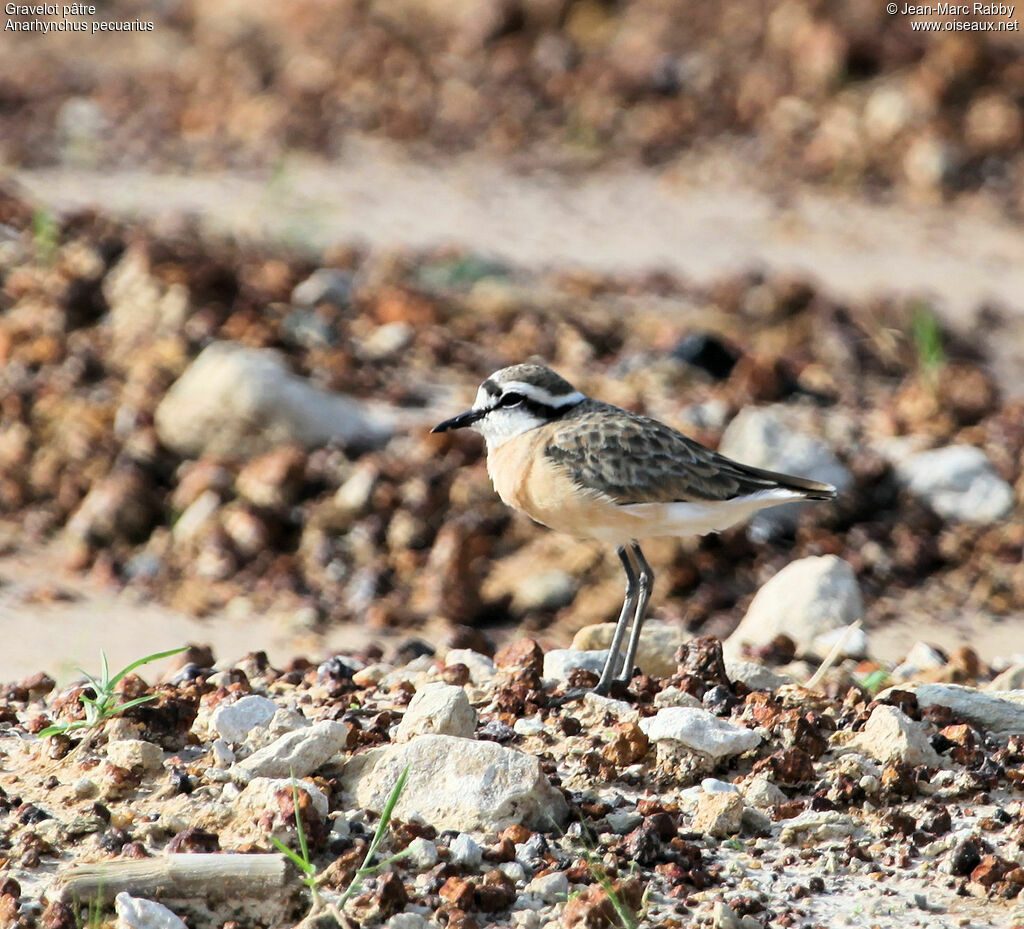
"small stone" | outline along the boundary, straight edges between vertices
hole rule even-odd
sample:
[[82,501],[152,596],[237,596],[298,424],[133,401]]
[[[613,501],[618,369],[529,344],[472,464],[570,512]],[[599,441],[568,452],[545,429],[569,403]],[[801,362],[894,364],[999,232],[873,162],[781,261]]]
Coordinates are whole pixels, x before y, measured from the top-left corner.
[[384,925],[384,929],[430,929],[431,924],[425,917],[419,914],[406,912],[393,915]]
[[309,727],[288,733],[233,766],[231,770],[232,777],[242,782],[257,776],[276,778],[291,776],[300,778],[312,773],[345,747],[349,733],[349,727],[342,723],[328,720],[317,723]]
[[163,767],[163,752],[159,746],[147,741],[135,739],[127,739],[109,743],[107,747],[107,758],[111,763],[128,769],[139,768],[147,772],[161,771]]
[[700,784],[701,790],[705,793],[741,793],[740,789],[735,785],[716,778],[709,777],[703,779]]
[[492,678],[496,671],[495,663],[485,655],[468,648],[455,648],[449,650],[444,660],[447,665],[463,664],[469,669],[471,682],[476,685],[483,685]]
[[780,633],[789,636],[801,651],[812,650],[816,638],[827,631],[846,626],[861,618],[864,612],[862,597],[854,572],[848,563],[833,555],[805,557],[788,565],[768,581],[756,594],[743,620],[724,645],[728,658],[740,658],[743,646],[768,646]]
[[1024,663],[1015,663],[1003,671],[987,684],[985,689],[993,692],[1017,690],[1024,690]]
[[354,290],[353,275],[349,271],[332,268],[318,268],[294,288],[291,295],[291,301],[294,306],[314,307],[322,303],[326,303],[343,310],[348,308],[351,302]]
[[[642,627],[636,662],[643,673],[656,677],[668,677],[676,671],[674,656],[678,648],[692,637],[679,625],[651,619],[646,621]],[[582,627],[573,638],[571,650],[597,653],[606,655],[614,633],[616,623],[601,623]],[[554,678],[559,676],[545,671],[544,677]],[[596,670],[588,666],[587,670]]]
[[469,836],[463,833],[455,837],[449,845],[449,862],[453,865],[462,867],[469,871],[473,871],[480,867],[482,860],[482,848]]
[[922,764],[931,767],[941,767],[943,762],[933,748],[923,727],[895,707],[882,704],[874,708],[863,730],[850,740],[850,746],[884,763],[903,764],[912,767]]
[[494,742],[464,739],[445,735],[424,734],[408,742],[373,749],[347,759],[341,777],[344,788],[353,794],[357,805],[376,811],[382,810],[401,771],[408,766],[408,781],[395,809],[395,816],[402,820],[415,816],[438,829],[478,830],[501,829],[517,823],[544,830],[564,821],[569,810],[561,793],[552,787],[535,757]]
[[669,707],[660,710],[655,716],[640,721],[640,727],[652,741],[673,740],[680,742],[688,748],[716,759],[745,752],[758,746],[762,739],[759,734],[751,730],[720,719],[706,710],[686,707]]
[[923,671],[934,670],[946,666],[946,659],[936,649],[924,642],[918,641],[909,650],[903,662],[896,666],[891,673],[892,678],[900,681],[912,679]]
[[331,442],[375,446],[387,440],[394,429],[391,415],[350,398],[332,394],[291,373],[278,353],[269,349],[256,349],[218,340],[205,348],[166,393],[155,413],[156,430],[164,445],[183,456],[249,456],[265,452],[286,441],[311,449]]
[[1014,505],[1013,488],[997,474],[991,462],[981,449],[967,445],[956,445],[912,454],[896,463],[896,477],[913,493],[923,499],[938,515],[965,522],[983,525],[992,523],[1008,514]]
[[186,924],[175,913],[165,906],[155,901],[131,896],[124,891],[115,896],[115,905],[117,916],[116,929],[186,929]]
[[230,746],[224,739],[219,738],[214,740],[211,746],[211,754],[213,757],[214,766],[219,769],[226,769],[236,762],[237,758]]
[[634,811],[624,811],[613,811],[606,814],[605,819],[608,824],[610,830],[617,835],[626,835],[639,826],[643,819],[642,815]]
[[439,857],[436,843],[421,837],[413,839],[407,847],[404,859],[409,865],[420,871],[427,871],[437,863]]
[[808,810],[790,819],[784,821],[780,833],[780,842],[785,845],[795,845],[808,840],[840,839],[855,835],[863,827],[851,816],[833,811],[816,811]]
[[567,898],[569,890],[568,878],[564,872],[556,871],[532,879],[527,885],[526,892],[534,894],[539,897],[547,904],[553,904],[563,901]]
[[473,738],[477,722],[477,712],[470,704],[465,691],[462,687],[441,683],[428,683],[417,690],[408,707],[395,735],[395,742],[406,742],[419,735],[426,733],[450,735],[465,738]]
[[786,802],[787,798],[781,789],[765,777],[756,776],[747,778],[740,787],[741,791],[747,804],[757,809],[764,810]]
[[235,743],[243,741],[250,730],[257,726],[264,725],[270,721],[278,709],[277,704],[265,697],[250,693],[233,703],[221,703],[214,710],[210,718],[210,725],[226,742]]
[[718,901],[714,905],[711,916],[711,921],[712,929],[744,929],[742,921],[732,908],[722,901]]
[[513,725],[513,729],[516,734],[523,736],[530,736],[542,734],[546,729],[546,725],[539,715],[517,719]]
[[715,792],[713,793],[701,793],[698,799],[697,809],[691,824],[691,830],[718,838],[736,834],[740,831],[744,807],[743,797],[737,792]]
[[526,575],[513,590],[512,609],[521,614],[539,610],[553,611],[572,603],[576,592],[576,579],[565,571],[556,569]]
[[655,708],[672,707],[681,707],[702,708],[702,701],[688,692],[674,686],[665,688],[655,696],[654,703]]
[[726,658],[725,662],[726,672],[730,681],[738,681],[744,684],[750,691],[764,691],[773,692],[783,685],[793,683],[793,679],[788,675],[777,673],[757,662]]
[[600,674],[608,655],[607,650],[596,651],[573,649],[554,649],[545,653],[542,678],[553,681],[562,681],[567,679],[573,670],[580,669]]
[[[724,432],[718,450],[723,455],[756,467],[802,476],[834,485],[841,494],[853,485],[852,474],[822,442],[795,429],[788,421],[789,412],[783,407],[753,407],[747,406],[735,417]],[[750,522],[750,533],[757,538],[772,538],[795,529],[801,510],[813,504],[797,502],[774,507],[756,514]]]

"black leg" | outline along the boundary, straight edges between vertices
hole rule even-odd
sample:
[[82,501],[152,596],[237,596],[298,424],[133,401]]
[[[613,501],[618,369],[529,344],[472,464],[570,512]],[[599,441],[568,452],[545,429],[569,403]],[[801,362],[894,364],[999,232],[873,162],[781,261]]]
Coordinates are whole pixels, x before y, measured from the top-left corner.
[[637,542],[633,540],[630,549],[639,568],[638,587],[638,593],[635,611],[635,616],[628,643],[624,662],[620,675],[615,679],[625,682],[631,680],[642,627],[648,602],[654,583],[654,574]]
[[617,622],[609,652],[598,683],[593,692],[602,695],[607,695],[609,691],[618,667],[619,654],[628,623],[634,615],[638,593],[638,581],[637,568],[631,548],[621,545],[616,551],[625,570],[627,583],[623,605]]

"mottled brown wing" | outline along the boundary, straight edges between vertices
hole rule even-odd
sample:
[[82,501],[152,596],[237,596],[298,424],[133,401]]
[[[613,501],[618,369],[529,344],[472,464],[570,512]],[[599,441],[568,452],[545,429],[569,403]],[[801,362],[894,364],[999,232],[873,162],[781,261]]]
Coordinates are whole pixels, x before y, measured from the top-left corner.
[[780,487],[802,492],[810,499],[831,499],[835,494],[830,485],[746,466],[720,455],[658,421],[609,405],[589,401],[559,423],[545,449],[547,457],[565,469],[577,485],[601,492],[621,504],[660,502],[723,500]]

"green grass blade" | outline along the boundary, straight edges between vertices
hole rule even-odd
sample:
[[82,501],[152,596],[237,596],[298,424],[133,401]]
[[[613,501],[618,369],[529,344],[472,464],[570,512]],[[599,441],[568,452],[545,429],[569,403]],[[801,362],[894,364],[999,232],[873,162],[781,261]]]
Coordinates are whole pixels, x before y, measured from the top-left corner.
[[105,718],[114,714],[135,706],[158,699],[156,695],[146,695],[125,702],[112,707],[105,707],[104,712]]
[[312,876],[315,872],[315,868],[308,860],[304,860],[299,854],[275,837],[270,837],[272,843],[279,851],[290,859],[302,872],[308,876]]
[[131,663],[115,675],[108,683],[108,688],[113,688],[126,676],[139,667],[146,664],[182,653],[187,650],[188,646],[184,646],[148,655]]
[[104,692],[108,692],[112,685],[109,676],[109,667],[107,658],[104,650],[100,649],[101,661],[101,687]]

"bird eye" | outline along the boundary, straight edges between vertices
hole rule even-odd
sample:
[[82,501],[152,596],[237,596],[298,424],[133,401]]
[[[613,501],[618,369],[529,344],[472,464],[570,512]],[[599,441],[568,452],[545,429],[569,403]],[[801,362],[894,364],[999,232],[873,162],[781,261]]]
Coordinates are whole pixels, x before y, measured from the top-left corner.
[[525,399],[524,395],[514,392],[508,392],[510,393],[503,394],[498,405],[502,407],[510,407],[515,406],[523,402]]

